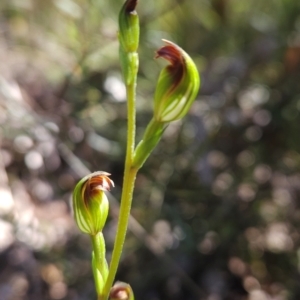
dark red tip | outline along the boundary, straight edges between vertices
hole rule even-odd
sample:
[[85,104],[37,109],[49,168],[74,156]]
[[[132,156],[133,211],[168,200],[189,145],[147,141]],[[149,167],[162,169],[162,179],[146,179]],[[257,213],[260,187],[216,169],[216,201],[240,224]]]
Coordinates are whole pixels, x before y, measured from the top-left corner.
[[125,11],[126,13],[130,13],[134,12],[138,2],[138,0],[127,0],[125,4]]
[[114,286],[111,289],[110,294],[110,298],[116,300],[128,300],[130,297],[130,289],[129,285],[123,282],[116,282]]
[[105,172],[100,173],[102,174],[96,174],[96,175],[89,178],[86,182],[83,187],[85,189],[84,192],[84,201],[86,205],[87,205],[88,200],[89,202],[91,198],[92,197],[100,191],[98,190],[105,191],[110,191],[111,187],[115,186],[114,185],[113,181],[108,177],[110,174]]
[[175,47],[172,45],[166,45],[168,46],[164,46],[158,50],[157,50],[155,58],[157,58],[162,57],[170,62],[173,66],[181,62],[182,59],[180,51]]
[[167,68],[167,69],[173,77],[174,78],[174,82],[173,87],[174,88],[178,85],[184,75],[185,65],[184,59],[180,49],[179,47],[171,42],[164,40],[167,44],[168,45],[164,46],[158,50],[157,50],[155,58],[157,58],[161,57],[165,59],[170,62],[170,64]]

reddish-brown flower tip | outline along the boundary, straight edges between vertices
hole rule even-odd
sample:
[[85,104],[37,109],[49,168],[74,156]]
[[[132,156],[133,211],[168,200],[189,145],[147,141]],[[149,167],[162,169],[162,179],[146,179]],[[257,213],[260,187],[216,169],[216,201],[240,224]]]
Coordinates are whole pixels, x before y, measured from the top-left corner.
[[161,72],[158,79],[154,99],[154,117],[159,122],[166,123],[180,119],[185,116],[193,102],[198,92],[200,84],[200,80],[196,65],[187,53],[181,48],[175,44],[166,40],[162,40],[167,44],[159,49],[156,54],[156,58],[161,57],[167,60],[169,63]]
[[134,12],[138,2],[138,0],[127,0],[125,4],[125,9],[126,13],[130,13]]
[[83,188],[84,195],[83,198],[85,202],[92,198],[99,190],[102,191],[110,191],[111,187],[114,187],[114,182],[109,178],[110,174],[106,172],[96,172],[94,176],[91,177],[84,183]]
[[175,88],[179,83],[184,75],[184,57],[183,57],[181,49],[175,44],[169,41],[165,40],[162,40],[168,45],[161,47],[158,51],[157,49],[155,58],[159,58],[161,57],[165,59],[170,62],[170,64],[166,69],[170,74],[173,78],[173,85],[171,89],[169,91],[171,92],[173,88]]
[[168,45],[162,47],[156,51],[156,54],[155,58],[163,57],[164,58],[170,62],[172,66],[173,66],[181,62],[181,64],[183,59],[182,54],[178,46],[171,42],[166,40],[162,40]]
[[98,171],[88,175],[81,179],[76,185],[73,194],[73,203],[74,217],[76,222],[78,226],[81,231],[90,235],[95,235],[100,232],[101,232],[105,224],[107,218],[109,207],[109,203],[105,192],[115,185],[112,180],[108,177],[110,174],[102,171]]
[[[119,32],[118,36],[120,43],[120,49],[123,54],[132,52],[133,53],[137,51],[139,43],[139,20],[137,12],[135,11],[138,1],[139,0],[127,0],[123,5],[121,10],[119,14]],[[128,58],[126,59],[127,55],[121,55],[120,57],[121,59],[122,67],[124,70],[131,69],[126,65],[129,64]],[[127,78],[126,74],[123,75]]]
[[116,282],[114,286],[111,288],[110,295],[110,299],[115,300],[126,300],[133,299],[132,291],[129,285],[123,282]]

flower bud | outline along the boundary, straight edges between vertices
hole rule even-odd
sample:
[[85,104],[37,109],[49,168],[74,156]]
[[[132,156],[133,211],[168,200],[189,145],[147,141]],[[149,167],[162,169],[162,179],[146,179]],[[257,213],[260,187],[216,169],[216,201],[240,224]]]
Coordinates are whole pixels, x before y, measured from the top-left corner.
[[122,282],[116,282],[112,288],[111,288],[109,300],[134,300],[134,297],[133,292],[129,284]]
[[73,207],[75,220],[78,226],[81,231],[90,235],[95,235],[102,231],[107,218],[109,206],[108,200],[106,194],[105,196],[105,191],[109,191],[114,185],[113,181],[108,177],[111,174],[100,171],[88,175],[79,181],[76,186],[73,193]]
[[124,52],[136,52],[138,48],[139,40],[139,21],[137,13],[135,10],[138,0],[127,0],[124,4],[120,12],[119,17],[119,38],[121,46]]
[[166,40],[162,40],[167,44],[157,51],[156,58],[162,57],[171,63],[161,71],[156,88],[154,99],[154,118],[159,122],[169,122],[181,119],[186,115],[194,100],[199,90],[200,84],[200,78],[196,67],[193,61],[185,51],[175,44]]

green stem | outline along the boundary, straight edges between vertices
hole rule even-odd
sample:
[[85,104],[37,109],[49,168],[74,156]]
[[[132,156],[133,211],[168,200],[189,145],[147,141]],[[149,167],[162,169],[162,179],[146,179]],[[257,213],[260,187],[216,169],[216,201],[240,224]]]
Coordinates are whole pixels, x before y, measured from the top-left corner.
[[135,180],[138,169],[132,167],[132,162],[134,153],[135,141],[135,120],[136,112],[135,108],[136,88],[136,72],[134,72],[133,80],[128,84],[126,85],[127,91],[128,122],[127,135],[127,145],[123,186],[117,231],[108,276],[103,291],[101,299],[104,300],[108,299],[109,293],[114,281],[120,260],[126,235],[130,213],[133,193]]
[[104,238],[102,232],[99,232],[98,234],[91,236],[92,243],[93,249],[93,256],[92,265],[94,274],[94,278],[97,292],[98,296],[98,299],[101,299],[101,293],[103,289],[104,285],[105,282],[108,275],[108,268],[105,256],[106,249],[105,248],[105,243]]
[[[135,90],[136,88],[136,78],[135,76],[134,81],[134,82],[126,86],[127,92],[128,121],[127,136],[127,147],[126,154],[125,167],[125,171],[130,169],[133,157],[135,145],[136,117],[136,106],[135,102],[136,94]],[[124,180],[125,182],[125,178],[126,174],[124,174]]]
[[143,138],[137,146],[135,150],[132,166],[138,168],[138,169],[142,167],[142,166],[149,156],[160,140],[162,135],[164,131],[167,126],[167,124],[159,122],[158,122],[153,118],[152,118],[147,127],[144,134]]

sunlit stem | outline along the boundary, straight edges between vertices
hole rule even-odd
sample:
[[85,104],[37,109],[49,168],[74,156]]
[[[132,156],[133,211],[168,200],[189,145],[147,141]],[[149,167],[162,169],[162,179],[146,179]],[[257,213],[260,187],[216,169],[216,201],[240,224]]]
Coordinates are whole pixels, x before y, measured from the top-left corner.
[[132,167],[135,143],[135,127],[136,111],[135,107],[136,91],[136,83],[138,59],[137,53],[136,55],[131,55],[131,61],[133,56],[135,61],[132,61],[132,66],[131,71],[133,71],[130,75],[130,81],[125,78],[127,94],[128,123],[127,132],[127,144],[125,166],[121,201],[119,217],[115,242],[110,265],[109,272],[103,291],[101,299],[106,300],[108,297],[109,293],[114,281],[119,264],[127,231],[131,207],[133,193],[135,180],[138,169]]

